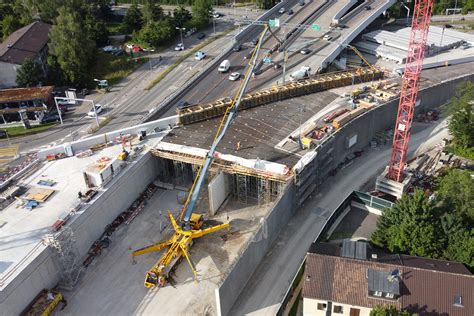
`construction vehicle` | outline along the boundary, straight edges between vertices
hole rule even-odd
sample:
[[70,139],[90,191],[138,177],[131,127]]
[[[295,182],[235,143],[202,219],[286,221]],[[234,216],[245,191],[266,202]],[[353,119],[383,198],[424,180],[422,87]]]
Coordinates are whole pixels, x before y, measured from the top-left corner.
[[20,315],[23,316],[37,316],[35,315],[47,316],[51,314],[55,308],[60,302],[66,303],[61,293],[55,290],[51,290],[43,289],[23,311]]
[[231,227],[229,223],[225,223],[202,229],[203,223],[203,216],[194,212],[201,189],[207,176],[208,171],[214,159],[215,152],[218,145],[233,122],[238,112],[242,97],[248,84],[256,64],[256,59],[261,46],[262,40],[268,28],[265,27],[255,48],[244,79],[237,92],[236,97],[232,99],[221,121],[212,145],[198,171],[186,201],[180,213],[179,219],[181,220],[180,226],[177,222],[170,211],[168,212],[170,221],[173,227],[174,233],[170,239],[133,251],[132,256],[135,257],[144,254],[165,249],[166,250],[158,261],[146,274],[144,286],[148,288],[152,288],[156,286],[163,287],[169,282],[171,274],[177,267],[184,256],[187,260],[194,275],[195,282],[197,279],[197,272],[188,252],[195,239],[220,230]]

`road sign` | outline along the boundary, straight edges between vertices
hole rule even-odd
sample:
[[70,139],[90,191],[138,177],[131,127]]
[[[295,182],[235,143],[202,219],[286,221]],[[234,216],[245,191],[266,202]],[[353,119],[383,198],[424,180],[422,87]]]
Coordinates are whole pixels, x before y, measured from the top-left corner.
[[316,24],[312,24],[311,27],[312,30],[321,30],[321,27],[320,26]]
[[280,27],[280,20],[277,18],[273,20],[269,20],[269,24],[270,28],[273,28]]

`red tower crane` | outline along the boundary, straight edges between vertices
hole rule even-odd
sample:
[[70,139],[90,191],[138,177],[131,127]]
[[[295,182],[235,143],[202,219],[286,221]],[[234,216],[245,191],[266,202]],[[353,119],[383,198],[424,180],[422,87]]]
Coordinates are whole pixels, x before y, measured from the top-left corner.
[[404,73],[402,80],[402,86],[396,124],[394,134],[391,157],[387,177],[392,180],[399,182],[403,181],[403,173],[405,165],[409,139],[416,101],[419,89],[419,85],[430,22],[434,0],[415,0],[410,38]]

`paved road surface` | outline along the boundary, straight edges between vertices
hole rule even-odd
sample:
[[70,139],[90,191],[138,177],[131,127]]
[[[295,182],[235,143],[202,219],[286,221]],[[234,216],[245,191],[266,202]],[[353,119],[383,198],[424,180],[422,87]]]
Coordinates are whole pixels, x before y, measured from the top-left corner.
[[[352,165],[340,172],[323,186],[318,193],[311,196],[283,230],[264,260],[257,269],[235,304],[231,312],[232,315],[275,315],[283,298],[307,251],[311,242],[315,240],[324,223],[330,214],[348,194],[365,186],[368,180],[374,182],[374,178],[384,169],[388,162],[392,148],[387,146],[382,149],[367,150],[361,159],[356,159]],[[426,127],[412,135],[409,147],[409,157],[413,157],[414,153],[418,154],[425,151],[439,143],[447,136],[446,121],[438,123],[436,122],[430,125],[414,123],[413,131]]]

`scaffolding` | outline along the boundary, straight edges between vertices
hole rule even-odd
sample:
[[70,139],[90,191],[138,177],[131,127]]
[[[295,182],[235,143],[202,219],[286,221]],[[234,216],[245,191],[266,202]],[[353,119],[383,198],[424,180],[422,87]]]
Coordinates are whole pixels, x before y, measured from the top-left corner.
[[48,234],[44,239],[45,243],[55,251],[58,260],[61,279],[59,286],[67,290],[71,290],[77,283],[79,276],[83,269],[82,265],[79,258],[79,254],[72,230],[70,227],[65,227],[60,231],[53,234]]

